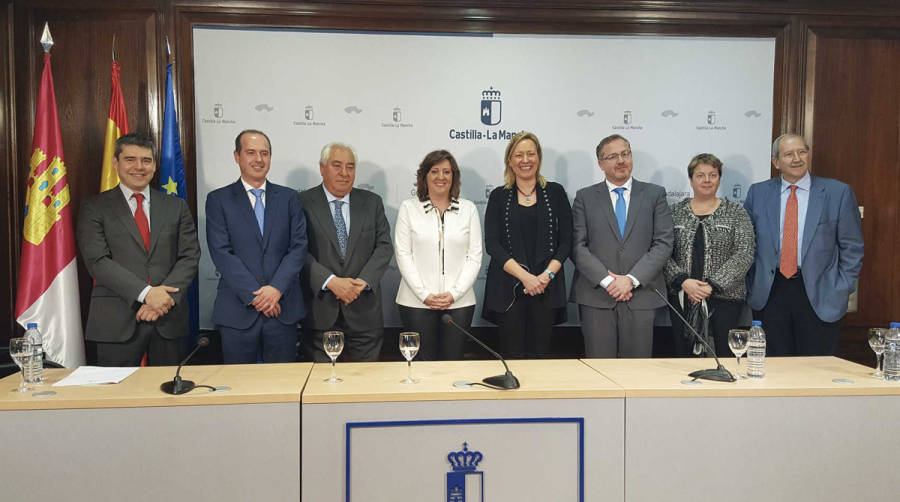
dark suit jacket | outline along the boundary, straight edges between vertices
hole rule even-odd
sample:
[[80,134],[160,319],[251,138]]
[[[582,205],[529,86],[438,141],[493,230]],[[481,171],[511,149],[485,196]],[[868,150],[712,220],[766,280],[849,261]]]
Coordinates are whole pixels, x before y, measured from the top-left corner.
[[[809,301],[817,316],[825,322],[836,322],[846,313],[849,295],[855,290],[855,283],[861,269],[863,253],[863,239],[858,205],[854,194],[848,185],[833,179],[811,176],[811,184],[803,235],[801,241],[802,276]],[[781,178],[777,177],[750,186],[745,203],[745,207],[755,227],[757,242],[754,262],[747,275],[748,305],[755,310],[762,310],[766,305],[780,262],[780,244]]]
[[611,272],[618,274],[632,274],[640,283],[640,287],[634,290],[632,299],[628,302],[629,307],[638,310],[655,309],[665,304],[650,288],[656,288],[661,294],[666,295],[663,269],[671,253],[674,239],[674,226],[665,191],[661,186],[633,180],[624,238],[620,236],[614,209],[606,181],[578,190],[573,206],[574,232],[573,257],[576,267],[571,296],[572,302],[596,308],[612,308],[617,303],[599,283]]
[[167,314],[154,323],[161,336],[172,339],[188,335],[188,303],[185,296],[187,289],[197,273],[200,251],[195,224],[185,201],[177,197],[166,195],[154,189],[150,189],[150,218],[151,240],[149,253],[145,248],[136,224],[120,188],[117,186],[82,202],[77,231],[78,244],[86,267],[95,282],[92,292],[85,339],[103,342],[120,342],[128,340],[135,332],[137,311],[141,306],[136,300],[140,293],[148,284],[148,277],[152,286],[163,284],[179,288],[179,292],[172,294],[176,304]]
[[[338,313],[342,312],[349,329],[353,331],[366,331],[383,328],[383,314],[381,304],[380,281],[393,255],[389,224],[385,216],[382,200],[378,195],[368,191],[354,188],[350,193],[350,221],[349,236],[345,259],[341,258],[332,212],[325,195],[324,188],[321,184],[300,193],[300,198],[307,216],[308,255],[301,274],[301,284],[308,309],[304,327],[316,330],[325,330],[334,326]],[[369,286],[354,302],[346,306],[327,289],[322,290],[322,285],[331,274],[340,277],[357,277],[365,281]]]
[[[513,288],[519,281],[503,270],[504,264],[511,258],[520,264],[527,264],[525,244],[522,238],[521,220],[518,209],[518,201],[515,188],[507,189],[501,186],[491,192],[485,214],[485,248],[491,257],[485,287],[485,294],[482,317],[496,323],[496,314],[503,313],[513,300]],[[536,238],[538,246],[535,267],[530,271],[537,276],[544,271],[551,260],[555,259],[564,264],[570,254],[572,246],[572,213],[565,190],[558,183],[548,182],[545,188],[537,187],[538,201]],[[554,324],[566,321],[566,297],[565,274],[561,268],[539,299],[546,308],[556,310]],[[522,295],[521,289],[517,294]]]
[[262,315],[250,304],[256,296],[251,293],[266,285],[271,285],[283,293],[280,302],[281,312],[277,319],[284,324],[296,324],[305,314],[299,278],[307,250],[306,218],[296,191],[270,182],[266,184],[264,219],[264,234],[260,233],[252,205],[240,179],[234,183],[211,192],[206,199],[206,234],[210,256],[220,274],[213,314],[215,324],[238,329],[247,329]]

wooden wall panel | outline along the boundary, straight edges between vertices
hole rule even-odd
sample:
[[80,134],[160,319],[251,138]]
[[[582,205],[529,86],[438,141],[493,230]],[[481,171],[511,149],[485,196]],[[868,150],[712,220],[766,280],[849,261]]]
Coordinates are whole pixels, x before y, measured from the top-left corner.
[[0,6],[0,27],[5,35],[0,42],[0,196],[4,201],[0,206],[0,333],[0,343],[5,345],[5,341],[14,330],[13,314],[16,288],[15,284],[17,257],[19,243],[14,222],[15,209],[18,205],[16,188],[15,165],[17,158],[15,143],[15,130],[13,126],[15,107],[15,97],[13,81],[14,63],[12,51],[12,3],[2,2]]

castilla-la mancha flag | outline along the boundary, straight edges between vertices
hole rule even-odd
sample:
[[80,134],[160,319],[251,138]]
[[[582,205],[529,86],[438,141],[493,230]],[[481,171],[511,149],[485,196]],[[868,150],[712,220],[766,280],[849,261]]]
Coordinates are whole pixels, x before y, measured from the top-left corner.
[[35,121],[33,145],[27,188],[21,259],[16,305],[16,321],[23,326],[36,321],[43,336],[43,347],[48,359],[67,367],[82,366],[85,361],[79,298],[72,210],[64,160],[49,54],[45,53]]

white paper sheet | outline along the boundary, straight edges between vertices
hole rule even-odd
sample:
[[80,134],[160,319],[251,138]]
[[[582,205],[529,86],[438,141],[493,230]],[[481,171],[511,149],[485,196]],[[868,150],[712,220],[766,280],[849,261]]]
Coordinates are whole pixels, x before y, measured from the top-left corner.
[[118,383],[134,373],[138,368],[136,367],[106,367],[82,366],[77,368],[65,378],[53,384],[53,386],[71,386],[112,383]]

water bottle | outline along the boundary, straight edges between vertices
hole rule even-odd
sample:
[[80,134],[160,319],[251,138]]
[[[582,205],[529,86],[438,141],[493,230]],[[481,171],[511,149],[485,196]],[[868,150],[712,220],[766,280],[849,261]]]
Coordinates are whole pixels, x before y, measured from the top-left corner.
[[747,357],[748,355],[748,364],[747,375],[752,378],[763,378],[765,374],[766,339],[764,330],[763,330],[761,321],[753,320],[749,332]]
[[883,358],[883,379],[886,381],[900,381],[900,322],[890,322],[890,328],[885,335],[885,340]]
[[43,358],[42,337],[37,323],[28,323],[24,338],[28,339],[33,348],[34,356],[25,360],[27,361],[23,366],[24,379],[27,384],[39,384],[43,383]]

